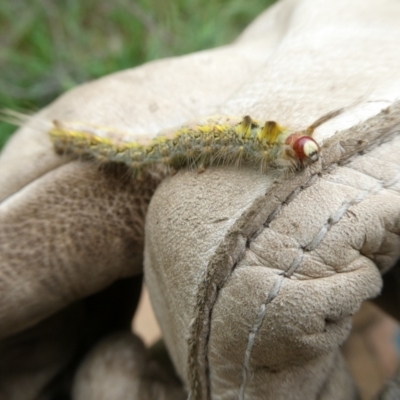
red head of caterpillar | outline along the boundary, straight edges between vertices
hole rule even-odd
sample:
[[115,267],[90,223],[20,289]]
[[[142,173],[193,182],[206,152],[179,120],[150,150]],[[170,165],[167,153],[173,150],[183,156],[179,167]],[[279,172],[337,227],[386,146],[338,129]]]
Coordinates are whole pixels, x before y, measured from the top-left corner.
[[317,142],[310,136],[300,132],[292,134],[286,139],[285,144],[290,145],[293,149],[296,156],[300,161],[307,164],[312,163],[318,161],[319,157],[320,148]]

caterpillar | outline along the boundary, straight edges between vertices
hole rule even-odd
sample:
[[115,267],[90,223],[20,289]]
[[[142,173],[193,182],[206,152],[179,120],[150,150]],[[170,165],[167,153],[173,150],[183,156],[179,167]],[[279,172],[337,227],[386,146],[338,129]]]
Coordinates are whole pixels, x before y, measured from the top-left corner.
[[70,153],[91,158],[103,162],[111,161],[125,164],[138,174],[151,167],[163,165],[174,170],[184,167],[195,167],[201,170],[208,166],[230,165],[254,165],[264,172],[274,168],[284,168],[298,170],[318,161],[320,153],[320,146],[312,136],[315,128],[342,112],[344,107],[324,115],[304,130],[294,132],[273,121],[262,123],[247,116],[242,118],[222,116],[211,117],[199,122],[186,125],[179,129],[165,132],[151,140],[132,141],[129,134],[109,128],[78,122],[55,121],[49,133],[58,153]]

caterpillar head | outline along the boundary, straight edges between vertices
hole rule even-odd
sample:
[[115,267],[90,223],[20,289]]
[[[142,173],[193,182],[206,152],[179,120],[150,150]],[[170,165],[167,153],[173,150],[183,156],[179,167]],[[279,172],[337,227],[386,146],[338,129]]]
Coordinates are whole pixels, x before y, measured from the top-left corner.
[[289,136],[286,140],[285,144],[289,145],[293,150],[295,155],[298,160],[305,164],[310,164],[319,160],[320,148],[318,144],[311,136],[305,135],[302,133],[294,133]]

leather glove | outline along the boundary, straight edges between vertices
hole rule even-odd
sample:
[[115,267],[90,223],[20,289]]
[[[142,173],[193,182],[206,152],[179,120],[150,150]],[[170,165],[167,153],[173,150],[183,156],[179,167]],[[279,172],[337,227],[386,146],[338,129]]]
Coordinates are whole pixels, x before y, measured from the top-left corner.
[[[391,269],[398,258],[398,142],[399,106],[394,104],[399,92],[398,20],[400,8],[395,0],[339,1],[332,4],[315,0],[280,2],[258,18],[232,45],[179,58],[164,60],[112,75],[74,89],[34,116],[14,135],[0,156],[0,256],[1,280],[0,320],[3,356],[0,378],[0,394],[11,399],[52,398],[60,386],[69,388],[75,372],[74,394],[85,393],[86,399],[98,398],[95,389],[105,382],[104,374],[93,368],[87,392],[80,377],[97,354],[119,354],[119,337],[100,343],[83,363],[80,358],[92,344],[115,329],[127,329],[127,322],[133,315],[140,284],[131,280],[141,275],[144,246],[146,279],[163,335],[178,374],[192,399],[280,399],[355,399],[355,389],[339,351],[351,328],[351,316],[365,299],[376,296],[382,287],[381,274]],[[47,133],[53,119],[86,121],[132,132],[132,140],[170,128],[196,117],[216,114],[247,115],[263,120],[275,120],[294,129],[304,129],[325,113],[361,99],[359,104],[316,130],[315,139],[323,146],[320,161],[304,171],[291,175],[262,174],[250,168],[209,168],[202,174],[184,170],[160,183],[156,176],[143,182],[132,182],[125,168],[82,162],[55,154]],[[168,393],[173,381],[161,377],[165,371],[150,380],[147,360],[142,369],[133,367],[127,380],[145,388],[135,399],[161,385],[160,393]],[[138,339],[131,337],[122,343],[133,360],[147,359]],[[110,310],[120,310],[120,317],[103,315],[101,303],[96,297],[101,295]],[[394,298],[388,294],[386,303],[393,305]],[[33,360],[30,368],[26,368],[27,359]],[[124,398],[110,393],[108,398]],[[32,339],[38,351],[31,350]],[[89,317],[99,320],[96,326]]]

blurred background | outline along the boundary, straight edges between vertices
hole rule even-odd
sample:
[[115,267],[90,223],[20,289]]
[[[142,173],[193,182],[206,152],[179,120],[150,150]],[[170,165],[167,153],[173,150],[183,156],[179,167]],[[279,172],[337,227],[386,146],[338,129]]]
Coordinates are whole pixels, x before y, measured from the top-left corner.
[[[151,60],[184,54],[229,43],[262,11],[272,4],[275,0],[165,0],[116,0],[112,1],[88,0],[84,2],[79,0],[30,0],[0,1],[0,110],[6,108],[24,112],[33,112],[48,104],[62,93],[79,84],[117,71],[135,66]],[[11,125],[0,121],[0,150],[15,128]]]

